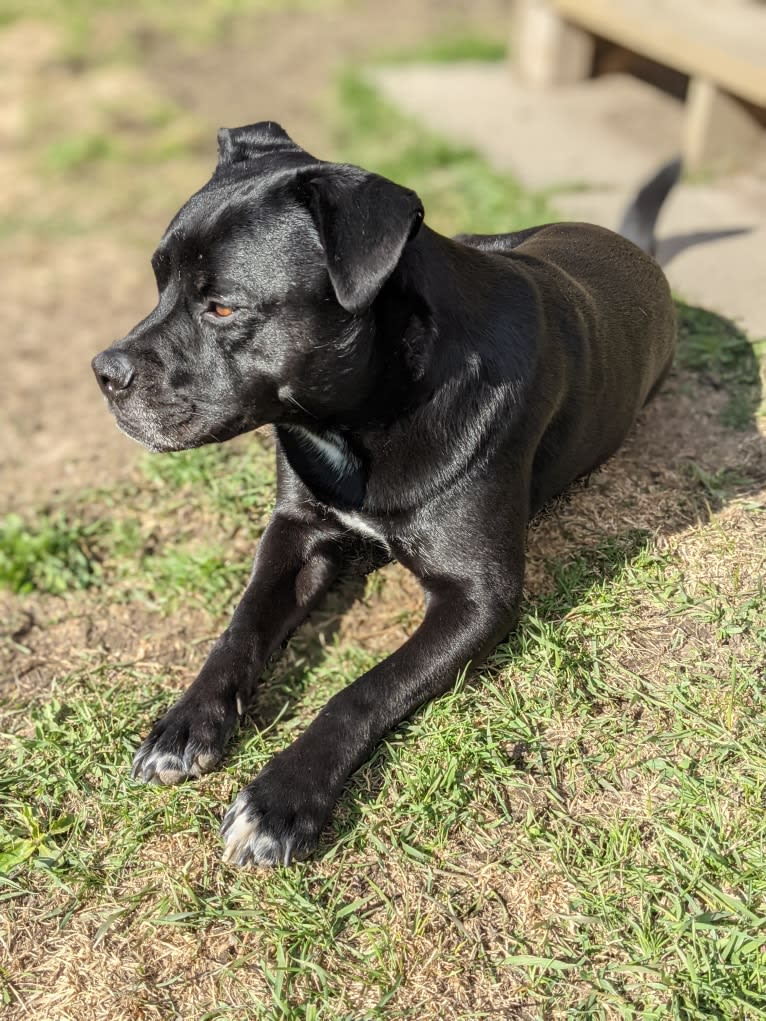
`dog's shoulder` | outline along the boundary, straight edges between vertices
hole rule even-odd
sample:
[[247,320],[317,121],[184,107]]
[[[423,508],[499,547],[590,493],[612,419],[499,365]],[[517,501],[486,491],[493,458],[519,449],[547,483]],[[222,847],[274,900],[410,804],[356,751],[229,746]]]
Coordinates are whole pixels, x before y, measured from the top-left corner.
[[453,240],[466,246],[484,252],[501,254],[512,250],[545,228],[544,226],[535,226],[520,231],[508,233],[487,235],[483,234],[457,234]]
[[610,290],[627,288],[631,291],[657,285],[664,294],[666,288],[662,271],[654,259],[630,240],[608,228],[591,223],[562,221],[547,224],[510,234],[458,236],[455,240],[485,254],[503,256],[507,266],[549,294],[551,287],[558,290],[564,281],[566,290],[570,292],[569,282],[576,281],[589,292],[604,290],[602,298],[608,301]]
[[480,251],[488,253],[504,254],[514,252],[521,255],[528,251],[543,252],[549,246],[556,247],[562,243],[593,244],[626,244],[626,240],[610,229],[586,222],[561,221],[536,226],[515,232],[489,235],[479,234],[460,234],[454,237],[454,241]]

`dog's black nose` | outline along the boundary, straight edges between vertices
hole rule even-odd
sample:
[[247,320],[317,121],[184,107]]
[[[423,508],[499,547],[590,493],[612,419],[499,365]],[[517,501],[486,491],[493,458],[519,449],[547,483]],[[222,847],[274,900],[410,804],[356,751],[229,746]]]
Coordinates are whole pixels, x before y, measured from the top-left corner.
[[110,396],[129,387],[135,375],[135,368],[128,355],[120,351],[107,350],[96,356],[92,362],[92,367],[100,387],[106,396]]

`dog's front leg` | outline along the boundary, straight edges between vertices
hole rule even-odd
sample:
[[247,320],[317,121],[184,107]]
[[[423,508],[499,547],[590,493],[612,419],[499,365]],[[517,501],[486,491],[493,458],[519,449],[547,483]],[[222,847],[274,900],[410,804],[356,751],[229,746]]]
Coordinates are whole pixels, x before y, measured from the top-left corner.
[[250,785],[241,792],[225,818],[222,831],[226,844],[224,859],[239,864],[279,864],[312,851],[349,775],[366,760],[385,733],[411,714],[416,708],[451,687],[464,667],[483,658],[514,625],[520,595],[523,569],[521,556],[517,568],[504,577],[502,585],[492,585],[478,571],[470,577],[430,579],[424,586],[427,597],[425,619],[407,642],[392,655],[331,699],[300,738],[274,758]]
[[308,514],[301,520],[276,512],[259,543],[251,579],[229,625],[211,651],[198,677],[167,713],[157,721],[134,757],[133,776],[143,780],[171,784],[210,771],[220,759],[229,736],[250,702],[258,678],[270,657],[301,623],[340,572],[340,548],[333,536]]

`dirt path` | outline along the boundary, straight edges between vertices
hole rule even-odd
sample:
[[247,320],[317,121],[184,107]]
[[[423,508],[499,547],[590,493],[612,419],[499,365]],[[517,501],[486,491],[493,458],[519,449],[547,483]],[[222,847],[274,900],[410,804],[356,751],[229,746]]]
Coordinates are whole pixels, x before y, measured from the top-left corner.
[[[139,14],[102,19],[93,34],[92,50],[77,59],[66,59],[62,33],[51,26],[23,20],[3,28],[0,37],[0,267],[6,295],[0,381],[0,511],[48,502],[60,493],[125,477],[140,451],[117,432],[106,413],[89,372],[90,357],[126,331],[150,309],[156,296],[148,256],[176,208],[208,176],[214,156],[214,128],[267,118],[280,120],[306,147],[331,157],[332,141],[323,111],[337,66],[386,50],[416,45],[426,37],[472,25],[496,24],[505,15],[502,0],[377,4],[369,1],[318,12],[263,14],[231,23],[214,46],[190,49],[142,22]],[[102,58],[126,39],[139,62]]]

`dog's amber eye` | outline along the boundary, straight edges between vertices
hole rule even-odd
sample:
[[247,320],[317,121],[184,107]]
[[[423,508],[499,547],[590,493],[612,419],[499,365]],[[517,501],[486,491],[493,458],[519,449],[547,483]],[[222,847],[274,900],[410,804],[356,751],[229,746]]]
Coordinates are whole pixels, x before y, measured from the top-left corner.
[[226,318],[232,315],[233,311],[233,308],[216,303],[212,303],[209,309],[217,318]]

